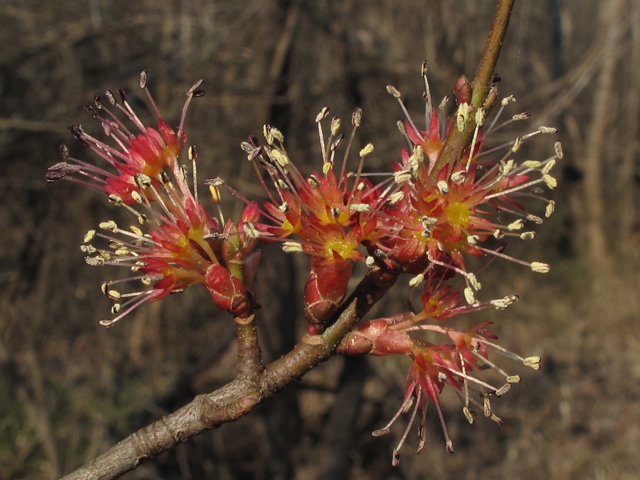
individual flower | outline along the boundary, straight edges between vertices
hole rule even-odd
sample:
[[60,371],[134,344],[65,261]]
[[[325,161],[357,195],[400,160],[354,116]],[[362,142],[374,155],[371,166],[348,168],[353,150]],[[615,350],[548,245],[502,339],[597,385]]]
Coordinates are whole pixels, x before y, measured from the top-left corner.
[[[517,295],[511,295],[501,299],[461,306],[461,287],[455,288],[443,283],[433,273],[425,284],[425,293],[422,298],[423,310],[417,314],[407,312],[390,317],[367,321],[346,336],[338,347],[338,352],[351,355],[364,355],[385,356],[394,354],[408,356],[413,360],[407,378],[405,393],[401,407],[385,427],[374,432],[374,437],[388,433],[391,426],[400,416],[414,408],[405,431],[393,453],[393,465],[399,462],[399,452],[405,441],[413,423],[420,411],[418,431],[419,441],[418,454],[426,445],[426,416],[429,405],[434,405],[442,426],[447,451],[453,452],[453,444],[449,437],[440,406],[440,395],[447,385],[458,393],[463,403],[463,413],[470,423],[474,422],[475,408],[481,409],[485,415],[498,423],[503,423],[491,410],[490,397],[503,395],[510,389],[512,384],[520,381],[520,376],[508,374],[488,357],[490,352],[498,353],[520,362],[535,369],[539,368],[540,357],[523,358],[505,349],[496,343],[497,336],[487,329],[489,322],[478,325],[467,332],[463,332],[441,325],[442,320],[461,314],[489,308],[504,309],[518,299]],[[501,387],[496,387],[479,378],[478,373],[488,368],[494,369],[505,377],[505,382]],[[439,334],[449,340],[450,344],[433,343],[414,333],[427,332]],[[438,320],[437,324],[424,323],[431,319]],[[477,401],[476,397],[482,398],[482,403]]]
[[[120,90],[121,104],[108,94],[112,102],[144,133],[134,136],[118,118],[107,110],[109,119],[98,116],[93,109],[89,109],[102,123],[106,133],[114,139],[118,148],[112,147],[86,134],[79,126],[72,129],[78,138],[114,167],[116,174],[67,156],[66,161],[49,169],[47,179],[66,178],[91,186],[108,194],[110,201],[123,208],[137,219],[137,225],[121,228],[113,221],[101,222],[99,231],[90,230],[85,237],[81,249],[88,254],[85,261],[92,265],[116,265],[128,268],[134,273],[130,277],[102,283],[102,291],[115,302],[112,311],[114,318],[101,320],[101,324],[109,327],[146,301],[156,301],[195,283],[203,284],[218,307],[237,317],[247,317],[256,305],[254,301],[253,279],[259,255],[251,253],[259,233],[252,224],[260,218],[256,204],[247,204],[240,222],[225,221],[220,209],[218,218],[211,217],[197,198],[196,148],[189,148],[189,156],[193,166],[193,192],[183,166],[178,163],[178,156],[183,149],[186,136],[183,130],[184,119],[190,98],[204,94],[198,89],[201,81],[189,90],[180,125],[176,134],[161,118],[149,94],[150,100],[159,118],[159,130],[144,127],[127,102],[124,94]],[[143,286],[142,290],[122,292],[115,285],[139,280]],[[219,208],[220,198],[218,180],[208,182],[213,201]],[[108,244],[107,249],[92,244],[96,238]],[[146,91],[147,73],[141,74],[141,85]],[[69,175],[73,173],[83,175],[94,181],[90,182]]]
[[[116,143],[115,147],[101,141],[86,133],[80,124],[68,127],[76,138],[117,170],[112,172],[78,159],[70,157],[66,147],[61,147],[61,155],[63,161],[49,168],[46,177],[49,182],[65,178],[118,197],[128,206],[136,202],[131,192],[141,193],[135,181],[135,176],[139,173],[148,176],[156,187],[160,187],[157,177],[167,168],[177,176],[180,167],[177,160],[186,142],[186,134],[183,129],[186,114],[192,98],[204,94],[199,88],[203,80],[196,83],[187,93],[187,99],[183,108],[181,120],[177,132],[164,121],[147,87],[148,76],[145,70],[140,74],[140,85],[145,91],[158,119],[158,128],[146,127],[132,109],[123,90],[117,89],[118,99],[112,90],[106,90],[106,96],[110,104],[122,112],[134,125],[140,133],[135,134],[112,112],[104,106],[100,94],[94,97],[95,108],[90,105],[84,105],[87,111],[101,122],[104,132]],[[98,112],[105,112],[104,116]]]

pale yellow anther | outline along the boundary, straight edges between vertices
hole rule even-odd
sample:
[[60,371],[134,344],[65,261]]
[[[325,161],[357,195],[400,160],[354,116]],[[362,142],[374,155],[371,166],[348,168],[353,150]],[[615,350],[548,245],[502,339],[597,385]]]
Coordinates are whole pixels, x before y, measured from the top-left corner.
[[83,253],[92,254],[96,252],[98,250],[92,245],[88,244],[84,244],[80,246],[80,248]]
[[521,239],[524,240],[531,240],[535,238],[536,237],[536,233],[532,231],[528,231],[530,232],[523,232],[520,236]]
[[444,194],[448,193],[449,189],[449,187],[446,181],[442,180],[441,180],[437,182],[437,187],[442,194]]
[[147,219],[146,215],[142,214],[140,214],[137,218],[138,221],[140,225],[144,225],[146,223]]
[[419,162],[423,162],[424,160],[424,151],[422,147],[423,146],[417,145],[414,147],[413,154]]
[[283,243],[282,250],[287,253],[294,253],[303,252],[304,250],[301,244],[297,242],[288,241]]
[[507,382],[511,384],[518,383],[521,381],[521,377],[518,375],[511,375],[513,376],[508,376],[506,379]]
[[319,188],[320,184],[320,182],[317,177],[312,174],[307,180],[307,183],[313,188]]
[[501,174],[506,177],[507,176],[513,171],[514,167],[514,159],[510,159],[504,163],[501,164],[499,168]]
[[523,364],[532,368],[535,370],[539,370],[540,369],[540,365],[541,359],[539,356],[530,356],[532,357],[528,357],[523,360]]
[[110,221],[102,222],[99,224],[99,228],[108,231],[112,232],[116,232],[118,228],[116,222],[112,220],[108,220]]
[[388,93],[389,93],[396,98],[400,98],[401,96],[400,92],[393,86],[388,84],[386,88]]
[[555,208],[555,201],[551,200],[548,204],[545,210],[545,215],[548,219],[553,213]]
[[150,187],[152,184],[151,179],[150,177],[146,175],[141,173],[137,173],[134,178],[136,183],[139,188],[143,190]]
[[324,175],[327,175],[332,168],[332,163],[328,161],[326,162],[324,162],[322,169]]
[[554,134],[558,132],[558,129],[554,127],[552,127],[540,126],[538,130],[541,134]]
[[519,114],[513,115],[512,120],[517,121],[525,120],[529,119],[531,115],[527,112],[524,112]]
[[518,152],[518,151],[522,145],[523,141],[522,137],[518,137],[515,142],[511,149],[511,151],[515,153]]
[[542,176],[542,178],[545,184],[551,189],[553,189],[557,187],[557,180],[553,177],[547,174]]
[[367,185],[363,182],[361,182],[356,186],[357,190],[361,192],[366,189]]
[[406,171],[399,171],[394,173],[394,179],[397,184],[402,184],[410,180],[411,180],[411,173]]
[[360,150],[359,155],[361,158],[365,157],[370,154],[374,151],[374,146],[372,143],[368,143],[364,148]]
[[109,201],[113,203],[118,206],[124,205],[123,204],[123,202],[122,198],[116,195],[112,194],[111,193],[108,197]]
[[250,222],[243,222],[244,231],[247,236],[251,239],[257,239],[261,237],[260,231],[256,228],[254,224]]
[[409,286],[414,287],[415,287],[421,283],[424,279],[424,275],[423,274],[419,274],[409,280]]
[[468,304],[472,304],[476,303],[476,301],[474,293],[472,289],[468,287],[467,286],[464,290],[464,297]]
[[114,290],[108,290],[107,292],[107,296],[112,299],[117,300],[121,298],[121,294],[118,291]]
[[479,238],[475,235],[470,235],[466,237],[467,243],[471,244],[472,245],[476,245]]
[[143,236],[143,234],[142,230],[135,226],[130,226],[130,230],[136,235],[137,235],[141,237]]
[[514,103],[516,100],[514,96],[512,95],[509,96],[502,99],[501,104],[502,106],[506,106],[510,103]]
[[115,315],[116,314],[120,311],[121,307],[121,304],[117,303],[111,307],[111,313]]
[[375,258],[372,256],[367,256],[365,260],[365,263],[368,268],[372,268],[375,264]]
[[514,231],[522,229],[524,225],[524,221],[521,219],[519,219],[509,224],[507,228],[510,231]]
[[477,111],[475,116],[475,120],[476,124],[478,127],[482,127],[485,117],[485,111],[484,107],[480,107]]
[[510,383],[506,383],[508,384],[503,385],[500,389],[496,390],[494,394],[498,397],[502,396],[508,392],[511,388],[511,384]]
[[328,115],[329,111],[330,110],[326,107],[323,107],[316,117],[315,122],[318,123],[322,121]]
[[402,192],[397,192],[389,196],[389,204],[392,205],[396,204],[404,198],[404,193]]
[[337,135],[341,125],[341,121],[339,117],[334,117],[331,122],[331,133],[333,136]]
[[289,163],[289,161],[288,157],[284,153],[277,149],[273,149],[270,153],[270,157],[275,161],[282,167],[286,167]]
[[278,208],[281,212],[286,213],[289,211],[289,204],[286,202],[283,203],[283,204],[278,207]]
[[152,283],[153,279],[149,277],[145,277],[140,281],[145,285],[150,285]]
[[264,126],[263,124],[263,134],[269,146],[273,144],[273,136],[270,131],[271,127],[270,126],[265,124]]
[[455,184],[457,185],[461,183],[466,179],[467,175],[467,173],[463,170],[456,172],[451,175],[451,181]]
[[526,160],[528,161],[524,161],[522,165],[527,168],[531,169],[535,169],[540,167],[542,165],[540,161],[532,160]]
[[463,132],[465,124],[470,112],[470,105],[467,103],[462,103],[458,109],[458,113],[456,117],[458,131]]
[[104,250],[100,250],[99,253],[100,258],[101,258],[106,261],[110,260],[112,258],[110,253]]
[[500,239],[504,238],[505,234],[500,229],[496,229],[493,233],[494,238],[499,239]]
[[370,211],[370,208],[368,204],[352,204],[349,206],[349,210],[355,212],[366,212]]
[[533,262],[532,261],[531,266],[532,271],[539,273],[546,273],[550,271],[550,266],[547,264],[539,262]]
[[87,243],[91,242],[94,238],[96,233],[96,231],[92,229],[87,232],[83,238],[83,243]]
[[128,248],[124,247],[119,247],[121,248],[116,249],[114,253],[117,256],[122,256],[127,255],[131,252],[130,251]]
[[213,201],[216,205],[220,205],[221,199],[219,189],[215,186],[211,185],[209,185],[209,190]]
[[429,227],[438,223],[438,222],[437,218],[426,216],[424,216],[420,218],[420,222],[425,226],[425,228]]
[[547,175],[556,164],[556,160],[554,159],[548,162],[541,171],[543,175]]
[[482,286],[481,284],[473,273],[468,273],[467,276],[467,280],[468,278],[469,282],[474,290],[477,291],[481,290]]
[[285,181],[281,179],[278,179],[275,185],[277,189],[282,190],[289,190],[289,187]]
[[143,200],[141,195],[135,190],[134,189],[131,193],[131,196],[135,202],[140,204],[143,203]]
[[526,221],[530,221],[538,225],[544,224],[543,223],[543,219],[538,216],[529,213],[525,214]]
[[284,141],[284,137],[282,133],[276,128],[274,127],[270,127],[270,132],[273,137],[274,140],[277,140],[282,143]]
[[497,309],[501,310],[505,309],[513,303],[519,299],[518,295],[510,295],[500,299],[496,299],[491,301],[490,303]]
[[470,424],[473,424],[474,422],[474,418],[471,412],[467,406],[463,407],[463,413],[466,418]]
[[563,159],[564,156],[561,143],[559,141],[554,143],[554,150],[556,155],[558,159]]

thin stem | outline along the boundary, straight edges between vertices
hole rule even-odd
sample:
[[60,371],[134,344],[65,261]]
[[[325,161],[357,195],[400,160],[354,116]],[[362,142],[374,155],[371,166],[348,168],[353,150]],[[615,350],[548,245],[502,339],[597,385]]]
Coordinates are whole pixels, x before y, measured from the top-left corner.
[[461,146],[460,154],[468,146],[476,126],[474,112],[484,104],[488,93],[509,21],[515,0],[500,0],[481,60],[472,83],[472,97],[471,101],[472,113],[468,117],[461,133],[456,127],[452,128],[441,151],[440,155],[430,173],[430,181],[435,184],[437,176],[442,167],[451,162]]

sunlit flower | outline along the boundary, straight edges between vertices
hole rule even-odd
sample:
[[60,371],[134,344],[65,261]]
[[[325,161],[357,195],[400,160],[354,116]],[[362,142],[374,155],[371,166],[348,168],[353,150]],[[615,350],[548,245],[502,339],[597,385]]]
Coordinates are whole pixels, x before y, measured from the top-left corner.
[[[556,129],[541,127],[534,133],[520,137],[506,146],[508,151],[498,160],[484,161],[485,155],[495,150],[481,151],[487,135],[503,126],[494,126],[504,107],[513,101],[513,96],[504,100],[496,117],[485,133],[481,128],[488,113],[482,109],[472,113],[467,103],[460,103],[453,121],[449,120],[445,132],[448,136],[452,128],[461,128],[471,114],[478,125],[470,146],[454,155],[452,161],[440,166],[438,162],[447,136],[442,137],[438,116],[427,94],[427,131],[420,131],[406,111],[399,92],[393,87],[387,89],[397,98],[408,119],[403,130],[410,147],[409,153],[403,150],[401,163],[395,164],[393,176],[396,188],[388,194],[390,199],[394,195],[397,201],[386,204],[383,210],[387,217],[382,220],[387,233],[369,246],[370,251],[380,252],[398,262],[407,272],[424,274],[435,265],[447,268],[466,277],[468,286],[473,286],[474,281],[468,272],[463,254],[478,256],[491,255],[506,258],[529,267],[536,272],[547,272],[550,266],[539,262],[527,262],[507,256],[497,249],[484,245],[491,237],[500,239],[514,235],[525,240],[536,237],[533,231],[523,231],[526,225],[543,223],[541,217],[526,212],[519,199],[525,197],[545,200],[547,204],[546,217],[551,215],[554,204],[540,196],[540,184],[554,189],[557,181],[548,174],[562,154],[560,144],[556,143],[554,155],[542,161],[525,161],[518,165],[512,157],[519,149],[523,141],[537,134],[555,133]],[[497,220],[503,212],[511,215],[513,220],[505,224]],[[505,123],[520,119],[528,118],[528,114],[520,114]]]
[[[113,166],[117,173],[112,173],[68,156],[64,148],[65,161],[49,169],[47,179],[67,178],[105,192],[112,203],[122,207],[137,219],[137,225],[121,228],[113,221],[101,222],[99,231],[92,230],[85,236],[81,249],[88,254],[85,261],[92,265],[115,265],[129,268],[134,273],[130,277],[102,283],[102,291],[115,302],[112,311],[114,318],[101,320],[101,324],[109,327],[146,301],[155,301],[195,283],[203,284],[218,307],[236,316],[247,317],[254,306],[253,278],[259,256],[251,251],[259,235],[253,224],[260,216],[254,203],[246,205],[241,222],[225,221],[220,210],[218,218],[211,217],[197,200],[196,153],[194,148],[188,149],[193,171],[193,192],[185,168],[178,163],[178,156],[183,149],[186,138],[183,128],[185,114],[191,98],[203,94],[198,88],[201,81],[189,90],[180,125],[176,134],[161,118],[149,94],[150,100],[159,118],[159,130],[144,127],[127,102],[124,93],[119,90],[121,103],[117,102],[109,91],[107,97],[143,132],[135,137],[117,117],[107,110],[108,118],[100,117],[91,106],[87,109],[101,121],[106,133],[114,140],[118,147],[114,148],[88,135],[78,126],[71,128],[76,137]],[[139,280],[143,286],[142,290],[122,292],[116,285]],[[214,204],[220,205],[219,182],[211,180],[209,187]],[[94,238],[107,243],[108,249],[93,245]],[[146,91],[147,73],[141,74],[141,85]],[[80,174],[94,182],[88,181],[69,174]],[[101,108],[100,100],[96,99],[97,106]]]
[[304,297],[305,315],[310,324],[309,333],[319,333],[326,322],[330,319],[344,299],[352,272],[353,262],[364,260],[365,256],[358,248],[364,239],[373,235],[376,223],[377,206],[380,201],[378,189],[360,175],[364,159],[374,150],[371,144],[360,151],[361,160],[357,173],[346,173],[345,166],[354,133],[360,123],[361,111],[357,109],[352,118],[353,131],[347,147],[339,174],[334,173],[334,165],[337,149],[345,137],[339,133],[340,119],[332,119],[330,135],[325,139],[321,121],[329,114],[326,108],[315,118],[318,125],[322,155],[322,173],[315,172],[305,178],[296,167],[285,149],[283,135],[276,129],[266,125],[264,132],[268,144],[260,147],[254,138],[242,145],[250,159],[265,170],[277,193],[277,197],[273,196],[258,171],[269,200],[264,203],[264,215],[271,223],[259,226],[263,240],[283,242],[283,249],[287,252],[304,252],[311,255],[311,266]]
[[[488,357],[490,352],[501,354],[535,369],[539,368],[540,357],[522,358],[495,343],[497,336],[487,329],[489,322],[478,325],[467,332],[463,332],[441,325],[441,321],[447,318],[488,308],[504,309],[518,299],[517,295],[511,295],[501,299],[461,306],[461,288],[453,288],[433,276],[425,283],[425,293],[422,298],[423,310],[417,314],[407,312],[390,317],[367,321],[346,336],[338,347],[338,352],[351,355],[365,355],[383,356],[396,354],[409,356],[413,361],[408,373],[405,396],[399,410],[385,427],[373,433],[375,437],[387,433],[391,426],[402,414],[414,409],[400,442],[393,452],[393,463],[398,464],[400,450],[403,445],[419,410],[421,414],[418,426],[419,445],[418,453],[424,448],[426,441],[426,415],[429,404],[434,404],[442,426],[447,450],[453,453],[453,444],[449,437],[440,406],[440,394],[447,385],[458,393],[463,403],[463,414],[473,424],[474,407],[482,409],[486,416],[499,423],[500,419],[491,412],[490,397],[503,395],[509,390],[512,384],[521,381],[518,375],[510,375]],[[477,374],[488,368],[494,369],[505,377],[505,382],[502,386],[496,387],[479,378]],[[414,334],[418,332],[429,332],[450,340],[451,344],[432,343]],[[424,323],[431,319],[438,320],[438,324]],[[482,404],[476,400],[477,395],[482,399]],[[470,392],[478,394],[473,397]]]

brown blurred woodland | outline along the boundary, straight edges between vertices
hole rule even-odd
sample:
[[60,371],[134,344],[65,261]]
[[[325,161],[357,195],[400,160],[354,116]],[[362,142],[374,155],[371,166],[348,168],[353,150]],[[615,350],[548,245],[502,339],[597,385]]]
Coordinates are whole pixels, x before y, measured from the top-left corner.
[[[150,87],[166,121],[176,126],[188,87],[203,77],[206,96],[194,100],[185,125],[190,143],[198,146],[201,179],[220,176],[255,200],[262,194],[238,144],[250,134],[260,134],[266,122],[284,132],[291,157],[300,165],[320,167],[314,118],[323,105],[346,120],[357,105],[365,111],[357,141],[376,145],[368,171],[388,171],[388,161],[398,159],[403,142],[395,126],[402,113],[384,87],[391,83],[402,92],[410,111],[418,118],[423,110],[420,62],[427,60],[436,102],[451,91],[459,75],[473,76],[497,2],[489,0],[234,0],[78,1],[2,0],[0,11],[0,195],[0,479],[54,479],[78,467],[134,431],[230,380],[236,372],[233,322],[215,310],[204,289],[197,288],[141,308],[108,331],[97,322],[111,306],[100,293],[99,281],[119,275],[115,269],[87,267],[78,246],[85,231],[119,213],[99,194],[71,183],[45,184],[44,171],[58,160],[58,145],[66,142],[75,156],[89,160],[89,152],[74,142],[65,125],[81,122],[88,132],[99,135],[100,127],[81,107],[106,88],[124,87],[138,112],[146,112],[137,85],[141,69],[151,72]],[[401,404],[408,363],[388,359],[336,358],[309,373],[300,384],[266,402],[246,418],[195,438],[122,477],[146,479],[409,479],[550,478],[636,479],[640,468],[640,375],[639,294],[638,142],[640,103],[640,3],[632,0],[519,0],[516,4],[498,68],[501,93],[519,98],[510,113],[532,112],[530,123],[517,122],[496,140],[505,141],[542,125],[559,126],[565,154],[555,214],[539,228],[536,242],[510,246],[511,255],[550,262],[553,270],[544,277],[507,262],[497,262],[483,279],[485,299],[518,291],[522,300],[505,312],[490,311],[467,321],[494,320],[503,346],[526,355],[542,355],[543,370],[523,372],[523,382],[494,406],[506,423],[501,428],[483,418],[468,426],[455,397],[445,399],[443,408],[456,449],[454,456],[446,454],[438,421],[431,417],[428,448],[416,457],[414,434],[398,468],[391,467],[391,451],[405,424],[395,425],[390,435],[373,439],[371,431],[383,426]],[[266,362],[290,350],[306,329],[299,300],[308,258],[281,254],[277,246],[267,245],[259,278],[260,332]],[[530,143],[520,156],[541,159],[550,153],[552,141],[542,138]],[[388,300],[373,313],[379,315],[404,302],[408,289],[402,279]],[[243,205],[229,198],[224,211],[239,213]]]

